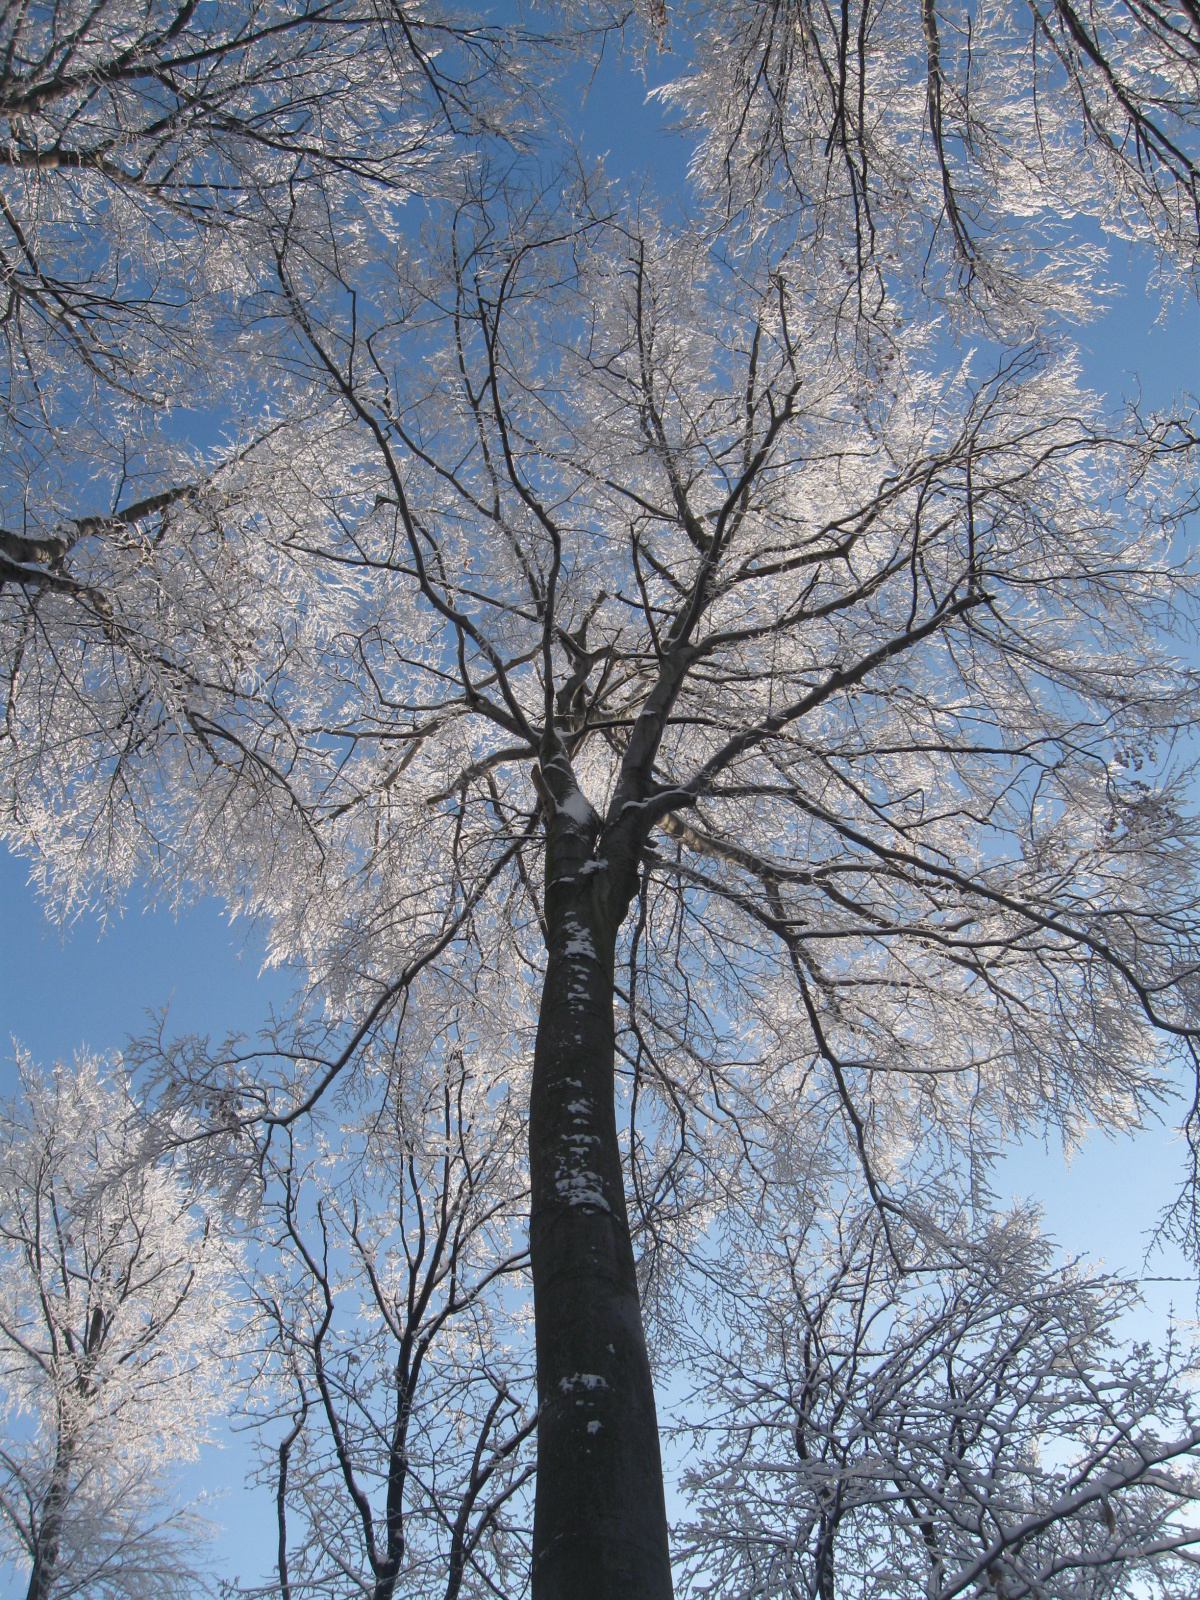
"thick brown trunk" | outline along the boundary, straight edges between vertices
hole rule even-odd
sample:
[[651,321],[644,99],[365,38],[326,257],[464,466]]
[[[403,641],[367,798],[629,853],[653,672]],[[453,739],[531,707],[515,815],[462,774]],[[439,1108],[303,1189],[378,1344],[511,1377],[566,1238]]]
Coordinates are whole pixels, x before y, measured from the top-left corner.
[[549,956],[537,1037],[530,1111],[531,1257],[535,1302],[539,1415],[532,1577],[533,1600],[670,1600],[672,1589],[658,1431],[630,1237],[614,1106],[613,965],[617,915],[608,901],[605,864],[592,861],[585,839],[552,828],[546,902]]

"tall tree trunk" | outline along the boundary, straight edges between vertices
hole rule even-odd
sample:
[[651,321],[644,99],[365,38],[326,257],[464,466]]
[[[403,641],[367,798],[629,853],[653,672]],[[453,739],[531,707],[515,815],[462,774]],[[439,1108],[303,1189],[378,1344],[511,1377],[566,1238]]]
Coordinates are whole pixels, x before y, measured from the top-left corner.
[[615,1118],[613,989],[615,937],[630,897],[617,886],[632,874],[592,858],[591,837],[571,820],[557,815],[548,829],[546,907],[549,954],[537,1035],[530,1109],[531,1207],[530,1247],[535,1303],[539,1411],[532,1577],[533,1600],[670,1600],[672,1589],[657,1421],[631,1244]]
[[74,1453],[74,1442],[60,1434],[51,1480],[40,1510],[31,1571],[26,1600],[44,1600],[49,1593],[60,1549],[64,1511],[66,1504],[71,1463]]

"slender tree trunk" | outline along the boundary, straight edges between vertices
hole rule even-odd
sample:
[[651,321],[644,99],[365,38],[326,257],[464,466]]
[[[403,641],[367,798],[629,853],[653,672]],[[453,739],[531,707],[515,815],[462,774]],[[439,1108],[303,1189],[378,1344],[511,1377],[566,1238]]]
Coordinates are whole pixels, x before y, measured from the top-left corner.
[[835,1600],[835,1577],[834,1556],[835,1538],[839,1519],[823,1511],[820,1520],[815,1558],[815,1571],[818,1600]]
[[557,816],[548,831],[546,909],[549,955],[536,1043],[530,1111],[531,1257],[535,1302],[539,1412],[532,1578],[533,1600],[670,1600],[672,1588],[658,1430],[628,1222],[615,1118],[613,988],[615,937],[629,897],[614,891],[614,867],[591,859],[590,841],[579,828]]
[[74,1452],[73,1443],[60,1437],[50,1483],[41,1509],[26,1600],[44,1600],[49,1592],[59,1553],[71,1462]]

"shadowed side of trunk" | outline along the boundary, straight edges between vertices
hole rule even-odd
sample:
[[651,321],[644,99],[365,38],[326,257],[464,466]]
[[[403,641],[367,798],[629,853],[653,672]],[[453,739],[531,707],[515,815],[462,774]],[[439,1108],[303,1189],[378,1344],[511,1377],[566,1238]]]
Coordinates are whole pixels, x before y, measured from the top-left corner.
[[57,1565],[67,1498],[69,1477],[74,1451],[73,1441],[60,1435],[51,1480],[41,1509],[26,1600],[45,1600],[49,1594]]
[[534,1600],[670,1600],[672,1589],[657,1421],[628,1223],[614,1108],[613,966],[616,926],[605,892],[606,864],[592,861],[585,839],[553,828],[548,858],[547,913],[549,956],[536,1044],[530,1120],[532,1198],[530,1242],[535,1301],[539,1421],[532,1578]]

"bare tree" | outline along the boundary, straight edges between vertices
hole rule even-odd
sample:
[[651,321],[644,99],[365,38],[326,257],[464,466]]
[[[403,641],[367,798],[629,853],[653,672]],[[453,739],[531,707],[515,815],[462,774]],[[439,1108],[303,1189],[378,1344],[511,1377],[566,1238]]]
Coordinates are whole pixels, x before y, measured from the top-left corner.
[[147,1125],[121,1084],[105,1085],[93,1060],[84,1057],[73,1071],[58,1066],[48,1081],[20,1062],[21,1099],[0,1111],[0,1367],[6,1438],[0,1453],[0,1536],[11,1554],[29,1564],[28,1600],[66,1600],[66,1596],[129,1597],[196,1592],[202,1527],[172,1505],[164,1475],[173,1462],[193,1456],[218,1399],[221,1343],[231,1330],[230,1256],[211,1229],[192,1215],[186,1188],[151,1160]]
[[1172,1339],[1163,1354],[1120,1343],[1120,1322],[1137,1296],[1131,1285],[1055,1264],[1030,1215],[1018,1211],[969,1230],[909,1237],[910,1270],[898,1273],[875,1211],[851,1199],[834,1225],[827,1210],[805,1235],[803,1214],[771,1207],[783,1228],[774,1242],[764,1229],[710,1266],[721,1293],[713,1296],[694,1441],[703,1460],[687,1476],[698,1518],[684,1534],[690,1593],[718,1596],[910,1596],[933,1600],[964,1594],[1061,1597],[1192,1594],[1200,1529],[1187,1518],[1200,1494],[1195,1462],[1200,1435],[1190,1392],[1191,1357]]
[[[1078,291],[1103,268],[1095,237],[1148,243],[1168,269],[1194,284],[1200,241],[1200,33],[1194,9],[1104,0],[1082,7],[1065,0],[953,10],[929,0],[883,5],[868,0],[825,8],[800,0],[764,0],[728,5],[717,0],[672,21],[697,41],[683,72],[659,93],[699,140],[696,174],[726,220],[748,212],[786,220],[810,249],[829,253],[841,266],[846,305],[885,323],[895,300],[934,297],[955,319],[968,310],[1007,339],[1023,324],[1086,312]],[[1099,225],[1095,233],[1080,230],[1083,217]]]
[[[492,159],[427,198],[419,228],[326,175],[272,192],[247,227],[267,273],[227,303],[242,342],[227,367],[238,445],[185,480],[165,461],[137,503],[55,525],[4,593],[6,828],[65,899],[149,873],[175,893],[210,887],[267,923],[272,954],[302,967],[308,987],[295,1031],[261,1052],[182,1062],[171,1094],[244,1166],[262,1163],[330,1096],[366,1119],[409,1070],[470,994],[480,1049],[529,1077],[530,1238],[538,1369],[538,1469],[531,1572],[535,1596],[666,1596],[671,1579],[644,1302],[665,1356],[680,1276],[722,1196],[742,1197],[840,1126],[887,1231],[901,1225],[907,1167],[930,1152],[961,1177],[1019,1127],[1135,1122],[1195,1057],[1198,942],[1194,825],[1187,803],[1197,681],[1181,657],[1194,625],[1192,568],[1180,544],[1194,435],[1184,421],[1111,417],[1080,386],[1056,317],[1089,302],[1069,249],[1020,273],[1019,240],[959,319],[989,335],[971,355],[931,321],[925,294],[853,304],[861,276],[845,216],[829,208],[820,249],[787,218],[724,234],[620,206],[594,172]],[[919,194],[892,218],[907,263],[929,217]],[[1038,108],[1018,78],[1007,106],[1028,133]]]
[[255,1228],[266,1233],[266,1266],[251,1283],[259,1309],[260,1353],[248,1422],[262,1438],[260,1480],[274,1490],[279,1528],[277,1592],[287,1597],[354,1592],[385,1600],[398,1593],[454,1598],[474,1573],[490,1593],[519,1595],[528,1582],[528,1532],[521,1513],[533,1467],[526,1447],[537,1422],[521,1287],[508,1281],[526,1269],[524,1123],[521,1106],[494,1081],[476,1081],[458,1043],[448,1039],[441,1057],[393,1084],[357,1152],[341,1139],[334,1173],[310,1150],[307,1166],[293,1136],[274,1159]]
[[[178,0],[105,0],[93,5],[30,4],[7,8],[0,22],[0,109],[10,132],[0,160],[3,179],[5,325],[9,385],[54,372],[56,351],[106,385],[143,391],[148,375],[139,364],[146,330],[158,330],[157,354],[170,350],[172,330],[186,340],[198,289],[212,288],[203,271],[206,246],[246,248],[236,228],[275,190],[295,190],[319,173],[326,183],[358,182],[389,196],[419,192],[451,139],[498,119],[499,92],[512,89],[504,33],[356,0],[310,0],[288,8],[263,0],[204,7]],[[233,264],[228,252],[216,270],[228,275]]]
[[[296,6],[253,0],[198,6],[191,0],[102,0],[97,4],[15,4],[0,13],[0,113],[6,129],[0,167],[0,583],[66,583],[62,558],[74,539],[106,529],[112,538],[147,515],[165,518],[179,498],[195,495],[207,480],[195,444],[210,445],[242,419],[226,403],[250,378],[230,311],[259,281],[255,231],[245,225],[281,194],[296,193],[319,175],[327,201],[397,207],[429,186],[468,134],[519,121],[520,91],[503,32],[369,0],[305,0]],[[87,493],[98,473],[105,487]]]

